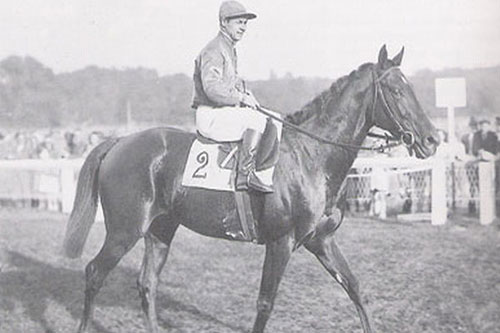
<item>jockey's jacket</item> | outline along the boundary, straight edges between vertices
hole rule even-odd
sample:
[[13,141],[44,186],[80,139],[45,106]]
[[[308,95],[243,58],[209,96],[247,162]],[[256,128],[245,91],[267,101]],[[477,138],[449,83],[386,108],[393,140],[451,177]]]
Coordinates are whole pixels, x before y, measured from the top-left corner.
[[194,94],[192,107],[196,108],[201,105],[214,107],[233,106],[238,106],[242,100],[245,88],[242,80],[238,77],[237,68],[237,56],[234,42],[224,32],[220,31],[216,37],[206,45],[195,60],[195,68],[193,77],[194,83]]

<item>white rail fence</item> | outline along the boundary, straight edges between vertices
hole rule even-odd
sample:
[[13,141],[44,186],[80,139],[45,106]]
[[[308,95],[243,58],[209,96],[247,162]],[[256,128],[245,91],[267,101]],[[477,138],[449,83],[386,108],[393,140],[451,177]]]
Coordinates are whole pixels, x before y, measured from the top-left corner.
[[391,213],[402,219],[416,219],[431,220],[432,224],[440,225],[445,223],[450,212],[454,212],[477,216],[482,224],[489,224],[496,218],[496,199],[495,178],[495,162],[464,163],[458,162],[450,162],[440,159],[418,160],[410,158],[358,158],[355,163],[347,179],[347,198],[351,213],[360,215],[364,214],[384,218]]
[[71,212],[78,174],[80,168],[84,161],[79,159],[73,160],[4,160],[0,161],[0,200],[3,206],[26,206],[37,207],[43,209],[66,212]]
[[[495,166],[493,162],[484,162],[472,164],[450,163],[440,159],[419,160],[408,158],[358,158],[347,178],[347,199],[351,213],[355,215],[370,215],[385,218],[389,215],[395,215],[400,219],[418,219],[429,220],[436,225],[444,224],[450,211],[463,211],[477,216],[482,224],[489,224],[496,218],[495,203]],[[0,160],[0,206],[27,206],[45,210],[52,210],[67,213],[71,212],[79,170],[84,159],[72,160]]]

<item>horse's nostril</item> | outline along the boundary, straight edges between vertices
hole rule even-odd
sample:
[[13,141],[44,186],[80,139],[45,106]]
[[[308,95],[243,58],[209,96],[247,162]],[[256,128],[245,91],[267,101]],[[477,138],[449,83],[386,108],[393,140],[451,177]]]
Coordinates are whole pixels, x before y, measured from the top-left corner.
[[437,136],[428,136],[425,141],[425,145],[429,147],[429,146],[438,145],[440,142],[440,138]]

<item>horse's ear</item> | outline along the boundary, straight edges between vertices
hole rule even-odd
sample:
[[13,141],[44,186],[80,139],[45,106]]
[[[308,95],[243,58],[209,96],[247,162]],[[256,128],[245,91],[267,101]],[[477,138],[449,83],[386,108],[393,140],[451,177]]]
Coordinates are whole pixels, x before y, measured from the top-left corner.
[[380,65],[384,65],[387,60],[388,56],[387,51],[385,43],[380,50],[379,52],[378,59],[378,64]]
[[401,64],[404,52],[404,45],[401,50],[392,60],[394,62],[395,66],[400,66]]

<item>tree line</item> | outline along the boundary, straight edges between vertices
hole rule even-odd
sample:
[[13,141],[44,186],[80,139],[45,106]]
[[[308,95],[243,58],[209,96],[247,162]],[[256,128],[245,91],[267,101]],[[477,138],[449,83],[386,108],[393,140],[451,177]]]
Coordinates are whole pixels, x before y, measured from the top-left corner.
[[[17,126],[46,127],[112,125],[124,124],[130,119],[137,122],[185,126],[193,122],[193,113],[190,106],[192,94],[192,81],[189,76],[182,74],[160,76],[156,70],[144,68],[115,69],[90,66],[71,72],[57,74],[32,57],[9,56],[0,62],[0,127]],[[467,81],[467,95],[468,107],[456,111],[463,115],[489,116],[496,115],[500,109],[500,66],[486,68],[472,69],[449,69],[440,71],[422,70],[409,77],[417,96],[425,110],[432,116],[443,116],[447,110],[435,108],[434,80],[438,77],[465,77]],[[270,79],[248,82],[249,86],[264,106],[286,113],[297,111],[312,98],[331,85],[335,78],[317,78],[295,77],[289,74],[279,79],[274,74]]]

